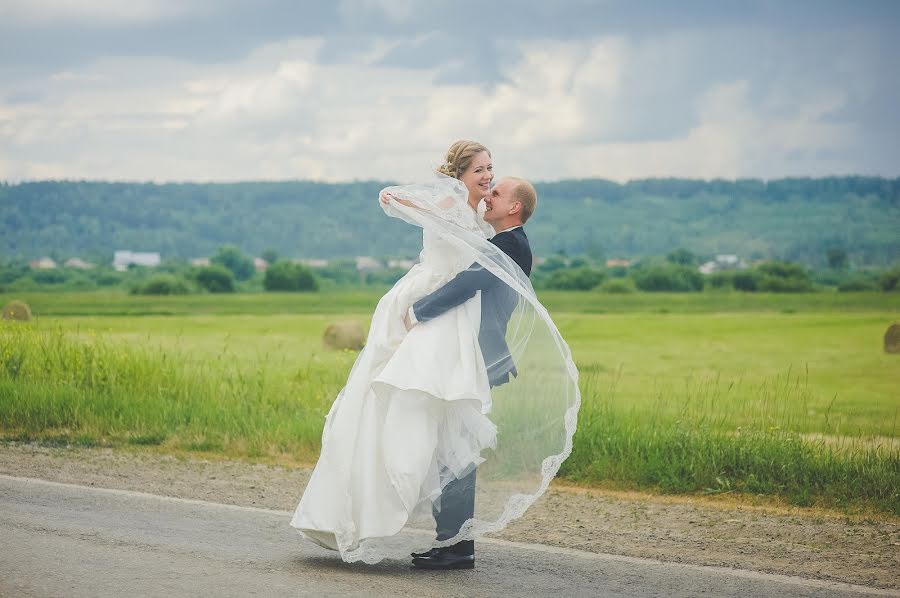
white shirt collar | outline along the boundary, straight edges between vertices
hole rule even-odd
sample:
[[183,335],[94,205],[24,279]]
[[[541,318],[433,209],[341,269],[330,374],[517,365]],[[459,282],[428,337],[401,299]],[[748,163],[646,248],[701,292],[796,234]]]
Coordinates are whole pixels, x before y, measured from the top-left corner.
[[513,230],[517,228],[521,228],[523,225],[519,224],[521,225],[516,225],[503,230],[495,233],[495,236],[499,234]]

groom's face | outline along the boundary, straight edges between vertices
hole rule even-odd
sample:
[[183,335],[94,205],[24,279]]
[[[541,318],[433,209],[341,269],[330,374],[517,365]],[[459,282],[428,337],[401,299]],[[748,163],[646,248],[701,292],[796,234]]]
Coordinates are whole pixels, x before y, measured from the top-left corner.
[[489,223],[501,222],[508,216],[515,213],[516,209],[520,209],[519,202],[515,199],[514,192],[517,185],[517,181],[509,179],[501,179],[493,188],[490,193],[485,199],[485,209],[484,220]]

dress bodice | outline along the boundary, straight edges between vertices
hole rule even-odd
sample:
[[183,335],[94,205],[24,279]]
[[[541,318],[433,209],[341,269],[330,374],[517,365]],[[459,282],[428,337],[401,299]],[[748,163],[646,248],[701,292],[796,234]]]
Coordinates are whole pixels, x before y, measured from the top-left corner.
[[[426,229],[423,233],[423,248],[419,257],[419,261],[423,268],[442,274],[459,272],[471,264],[472,258],[458,247],[454,245],[434,230]],[[467,230],[484,238],[488,236],[489,225],[483,221],[484,205],[482,201],[477,212],[467,204],[453,206],[452,213],[446,213],[447,219]]]

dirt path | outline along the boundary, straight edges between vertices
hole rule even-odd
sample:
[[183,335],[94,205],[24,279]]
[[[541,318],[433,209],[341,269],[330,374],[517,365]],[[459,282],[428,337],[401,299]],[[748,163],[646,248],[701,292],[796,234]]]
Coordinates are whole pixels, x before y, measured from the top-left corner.
[[[900,589],[900,520],[893,518],[874,520],[800,509],[750,506],[732,502],[590,490],[560,486],[552,488],[524,517],[498,536],[504,539],[693,564],[725,566]],[[130,490],[239,505],[292,511],[306,482],[309,471],[223,460],[183,459],[149,452],[115,451],[108,449],[50,448],[18,443],[1,443],[0,448],[0,473],[63,482]]]

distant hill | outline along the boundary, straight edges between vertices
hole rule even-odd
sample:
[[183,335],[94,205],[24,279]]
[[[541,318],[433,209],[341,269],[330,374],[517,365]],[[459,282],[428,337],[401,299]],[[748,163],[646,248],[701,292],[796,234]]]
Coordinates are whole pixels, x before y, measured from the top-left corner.
[[[421,233],[407,225],[385,216],[377,204],[377,192],[388,183],[374,181],[337,184],[306,182],[252,182],[228,184],[159,184],[83,182],[0,183],[0,259],[46,255],[111,256],[114,248],[161,252],[164,258],[208,256],[221,244],[231,243],[254,255],[270,248],[285,256],[315,258],[362,256],[413,256],[420,250]],[[900,260],[900,180],[871,177],[835,177],[814,179],[734,180],[643,179],[623,184],[597,179],[538,183],[539,203],[535,216],[526,228],[537,256],[561,253],[613,257],[632,257],[663,254],[679,246],[702,255],[725,253],[751,258],[781,258],[821,266],[829,246],[846,249],[854,265],[885,265]]]

